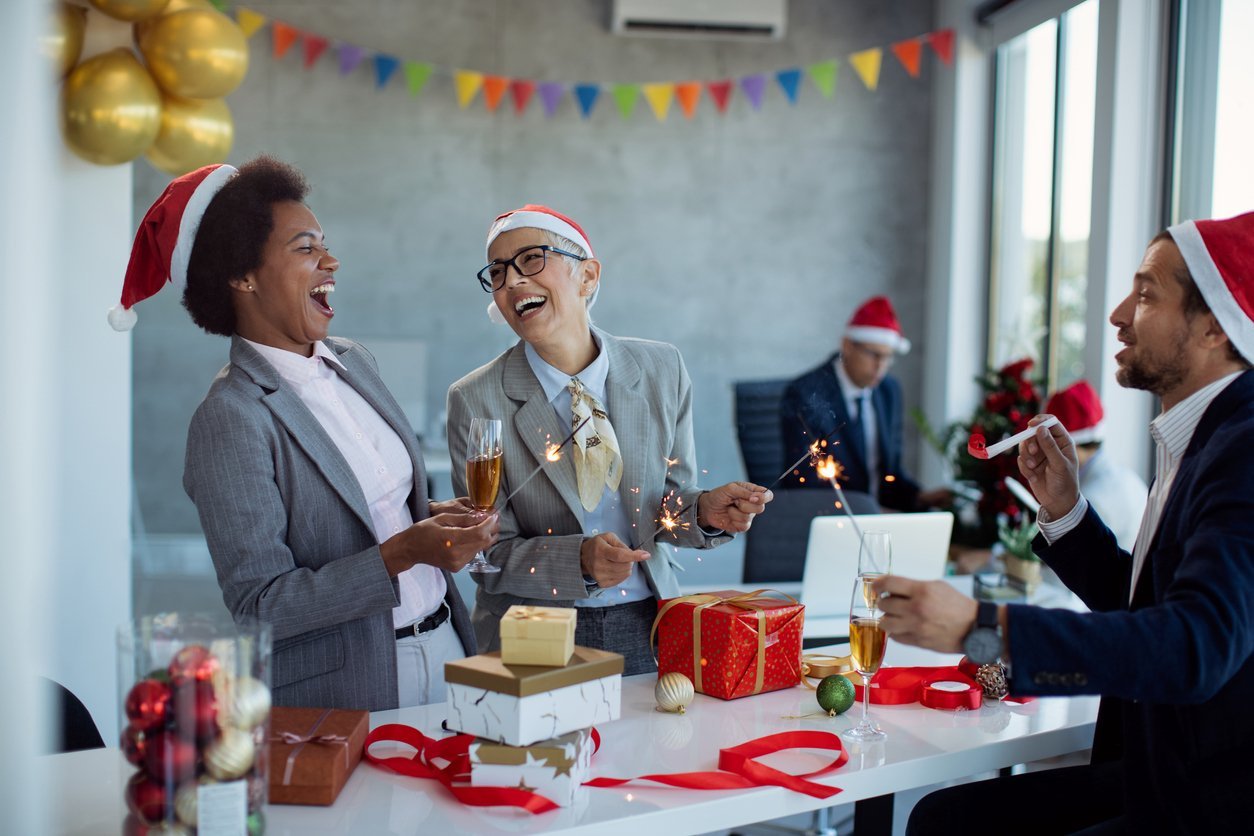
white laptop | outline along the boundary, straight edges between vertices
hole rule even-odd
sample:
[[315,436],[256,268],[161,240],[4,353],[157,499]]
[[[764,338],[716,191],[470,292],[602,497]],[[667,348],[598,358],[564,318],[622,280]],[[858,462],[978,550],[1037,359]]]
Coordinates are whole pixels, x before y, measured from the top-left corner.
[[[847,619],[858,562],[859,538],[847,515],[816,516],[811,523],[802,583],[801,600],[806,607],[806,623],[819,619]],[[857,522],[863,532],[886,531],[892,536],[892,573],[920,580],[935,580],[944,577],[954,516],[948,512],[857,515]]]

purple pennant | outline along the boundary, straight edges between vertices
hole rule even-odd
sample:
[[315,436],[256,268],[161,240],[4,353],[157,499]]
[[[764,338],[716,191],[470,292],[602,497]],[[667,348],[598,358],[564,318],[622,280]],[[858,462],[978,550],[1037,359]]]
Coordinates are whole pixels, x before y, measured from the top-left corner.
[[554,115],[556,110],[565,91],[564,84],[557,82],[542,82],[538,87],[538,92],[541,99],[546,117],[550,118]]
[[364,49],[360,47],[349,44],[342,44],[339,49],[339,56],[340,74],[345,76],[351,73],[360,64],[364,57]]
[[766,83],[765,75],[760,74],[742,77],[740,82],[742,90],[749,101],[754,110],[758,110],[761,105]]

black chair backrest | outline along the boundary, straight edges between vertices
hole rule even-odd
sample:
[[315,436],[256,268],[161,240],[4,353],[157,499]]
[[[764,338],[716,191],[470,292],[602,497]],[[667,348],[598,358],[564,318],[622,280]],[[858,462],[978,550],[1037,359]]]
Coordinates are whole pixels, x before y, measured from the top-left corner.
[[745,381],[735,383],[735,418],[740,449],[749,481],[765,486],[775,480],[784,466],[784,446],[780,430],[780,399],[789,381],[785,379]]
[[[811,520],[818,516],[846,513],[836,507],[837,497],[833,490],[806,489],[777,489],[765,512],[755,518],[746,536],[743,583],[763,583],[800,581],[803,575]],[[865,493],[846,491],[845,495],[851,511],[856,514],[879,513],[881,509],[874,498]]]

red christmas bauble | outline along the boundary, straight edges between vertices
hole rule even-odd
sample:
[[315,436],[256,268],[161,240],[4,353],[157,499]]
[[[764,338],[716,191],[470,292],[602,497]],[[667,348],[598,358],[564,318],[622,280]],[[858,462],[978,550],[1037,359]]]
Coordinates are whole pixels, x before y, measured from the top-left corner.
[[170,690],[166,684],[150,679],[145,679],[135,684],[127,695],[125,702],[125,712],[132,725],[141,731],[155,730],[165,724],[168,715]]
[[220,668],[220,661],[204,645],[188,645],[176,653],[169,666],[169,672],[172,683],[176,686],[189,680],[208,682]]
[[163,786],[142,773],[136,773],[127,784],[125,792],[125,799],[129,809],[144,822],[156,822],[164,819],[167,813],[169,800]]
[[198,756],[198,750],[194,742],[185,739],[174,733],[162,731],[157,733],[147,740],[144,755],[144,767],[150,777],[166,786],[174,786],[185,780],[195,776]]
[[147,733],[130,724],[123,732],[121,737],[120,746],[127,761],[136,766],[142,766],[147,745]]
[[185,739],[208,742],[218,735],[218,709],[215,692],[212,683],[208,681],[190,680],[174,687],[170,708],[171,724],[174,730]]

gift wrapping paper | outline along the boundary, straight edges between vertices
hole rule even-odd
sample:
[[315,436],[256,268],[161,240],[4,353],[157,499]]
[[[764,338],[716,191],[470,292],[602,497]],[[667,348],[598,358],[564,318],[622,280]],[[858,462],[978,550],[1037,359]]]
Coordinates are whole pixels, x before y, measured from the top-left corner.
[[516,747],[482,740],[470,745],[471,785],[479,787],[513,787],[535,792],[564,807],[572,806],[578,798],[581,784],[589,777],[593,744],[588,730],[583,729],[525,747]]

